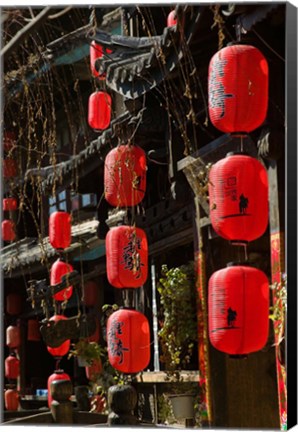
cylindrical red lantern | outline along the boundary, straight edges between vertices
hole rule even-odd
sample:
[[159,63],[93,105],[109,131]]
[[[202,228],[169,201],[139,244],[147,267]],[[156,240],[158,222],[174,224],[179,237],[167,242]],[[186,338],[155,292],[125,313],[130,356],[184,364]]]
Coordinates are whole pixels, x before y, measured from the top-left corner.
[[[59,258],[59,259],[55,261],[52,265],[50,272],[50,282],[51,286],[54,286],[62,282],[62,277],[72,272],[73,268],[71,264],[67,263]],[[57,301],[63,301],[68,300],[71,296],[73,292],[73,288],[74,287],[70,286],[53,295],[54,299]]]
[[20,346],[21,342],[20,327],[11,325],[12,326],[7,327],[6,332],[6,345],[10,348],[12,349],[17,348]]
[[11,293],[6,296],[6,313],[13,316],[21,314],[22,310],[22,297],[20,294],[16,293]]
[[10,158],[5,158],[3,161],[3,175],[5,179],[7,179],[18,176],[17,175],[17,164],[15,160]]
[[215,272],[211,277],[209,281],[208,294],[208,304],[209,336],[211,344],[217,349],[231,355],[245,355],[262,349],[267,342],[269,326],[269,284],[266,275],[258,269],[244,265],[238,265],[225,268]]
[[39,341],[41,340],[41,336],[39,327],[39,323],[37,319],[29,319],[27,325],[27,340],[30,341]]
[[2,240],[6,242],[11,242],[15,240],[16,238],[16,234],[15,225],[13,221],[8,219],[2,221]]
[[70,246],[71,242],[71,216],[69,213],[62,211],[56,211],[50,215],[49,222],[49,240],[53,248],[58,249],[64,249]]
[[84,283],[84,302],[86,306],[91,307],[96,305],[98,298],[99,291],[99,287],[97,283],[95,282],[96,281],[90,280]]
[[19,406],[19,395],[16,389],[9,389],[5,391],[4,396],[5,406],[6,410],[11,411],[17,411]]
[[17,379],[20,373],[20,362],[18,358],[16,358],[15,354],[10,354],[5,360],[5,377],[9,379]]
[[[69,339],[65,341],[61,344],[61,345],[55,348],[48,346],[47,345],[47,349],[52,356],[55,357],[62,357],[67,354],[70,348],[70,339]],[[60,320],[64,320],[68,319],[64,316],[62,315],[55,315],[50,318],[50,321],[54,321],[56,322]]]
[[98,374],[99,375],[102,371],[102,363],[100,359],[95,359],[97,360],[93,360],[92,364],[90,366],[86,366],[85,369],[87,379],[91,381],[95,381]]
[[105,198],[109,204],[115,207],[119,207],[134,206],[138,204],[143,200],[146,190],[146,172],[147,168],[146,163],[146,156],[144,150],[138,146],[120,145],[109,152],[105,160],[104,176]]
[[89,98],[88,109],[88,123],[90,127],[96,130],[103,130],[108,128],[110,124],[111,119],[112,101],[111,97],[107,92],[97,91],[99,92],[92,93]]
[[3,199],[3,211],[16,211],[18,207],[17,200],[17,199],[12,197],[8,197]]
[[108,318],[107,325],[107,345],[109,362],[114,368],[124,373],[137,373],[147,367],[150,360],[150,334],[149,323],[146,317],[141,313],[137,311],[129,309],[119,309]]
[[238,44],[225,47],[216,53],[212,58],[209,65],[208,81],[209,113],[210,119],[213,125],[221,131],[228,133],[242,132],[247,133],[252,131],[260,126],[264,121],[266,116],[268,103],[268,67],[267,60],[257,48],[249,45],[242,45]]
[[267,172],[263,165],[255,158],[242,154],[228,154],[226,158],[222,159],[212,166],[209,175],[209,197],[210,219],[214,230],[222,237],[235,243],[245,243],[256,239],[265,233],[268,223],[268,214],[269,210],[268,197],[268,179]]
[[145,231],[139,228],[122,225],[123,226],[114,227],[109,230],[106,237],[106,254],[107,276],[109,283],[117,288],[137,288],[141,286],[146,282],[148,273],[148,245]]
[[3,150],[7,152],[11,150],[16,143],[16,136],[14,132],[12,131],[5,131],[3,135]]
[[167,18],[167,27],[169,27],[173,26],[177,24],[177,18],[176,11],[174,10],[172,10],[169,14]]
[[[101,79],[105,79],[105,73],[101,74],[97,71],[95,65],[95,61],[103,56],[103,47],[95,42],[96,41],[92,41],[90,47],[90,66],[91,72],[94,77],[96,77],[101,80]],[[106,51],[109,55],[112,51],[108,49]]]
[[64,380],[66,380],[71,381],[71,380],[68,374],[63,371],[65,370],[60,369],[55,371],[54,372],[54,373],[48,377],[47,385],[48,393],[48,407],[51,408],[51,404],[53,400],[51,393],[51,383],[55,381]]

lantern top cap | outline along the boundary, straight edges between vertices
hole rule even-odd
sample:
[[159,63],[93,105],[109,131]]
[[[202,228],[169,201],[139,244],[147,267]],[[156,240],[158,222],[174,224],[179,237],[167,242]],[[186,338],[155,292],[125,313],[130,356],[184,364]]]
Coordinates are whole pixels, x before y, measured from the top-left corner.
[[243,152],[239,151],[240,152],[232,151],[230,153],[229,151],[226,155],[226,157],[234,156],[238,155],[243,156],[250,156],[247,152]]

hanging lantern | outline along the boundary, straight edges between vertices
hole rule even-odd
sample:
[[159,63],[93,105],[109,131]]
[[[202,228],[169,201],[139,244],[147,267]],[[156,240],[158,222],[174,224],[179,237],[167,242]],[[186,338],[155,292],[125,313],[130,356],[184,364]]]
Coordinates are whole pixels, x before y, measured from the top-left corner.
[[21,342],[20,327],[18,326],[11,325],[7,327],[6,332],[6,345],[11,349],[18,348],[21,344]]
[[267,342],[269,326],[269,284],[266,276],[261,270],[244,265],[234,265],[215,272],[211,277],[209,281],[208,294],[208,304],[209,336],[211,344],[218,350],[231,355],[246,355],[253,352],[261,350]]
[[12,178],[17,176],[17,164],[15,160],[10,158],[7,158],[3,160],[3,177],[6,179]]
[[12,220],[7,219],[2,221],[2,240],[6,242],[13,242],[16,238],[15,224],[14,223]]
[[144,197],[146,189],[146,156],[144,150],[137,146],[124,145],[120,145],[109,152],[105,160],[104,176],[105,198],[109,204],[115,207],[119,207],[134,206],[140,203]]
[[[62,277],[72,272],[73,268],[71,264],[66,263],[66,262],[59,258],[52,265],[50,272],[50,282],[51,286],[54,286],[62,282]],[[53,298],[57,301],[63,301],[61,302],[68,300],[71,296],[73,292],[73,288],[74,287],[70,286],[53,295]]]
[[55,371],[54,372],[54,373],[48,377],[47,385],[48,395],[48,407],[51,408],[51,404],[53,400],[51,393],[51,383],[55,381],[66,380],[71,381],[71,380],[68,374],[63,371],[65,370],[60,369]]
[[3,199],[3,211],[16,211],[18,207],[16,199],[12,197],[8,197]]
[[131,309],[119,309],[108,318],[107,325],[107,342],[108,356],[110,364],[117,370],[124,373],[137,373],[147,367],[150,360],[150,332],[148,320],[142,313]]
[[11,411],[17,411],[19,406],[19,395],[16,389],[9,389],[5,391],[4,396],[5,406],[6,410]]
[[107,277],[110,284],[117,288],[137,288],[141,286],[146,282],[148,273],[148,246],[146,234],[142,229],[123,225],[122,226],[114,227],[109,230],[106,237],[106,253]]
[[20,362],[19,360],[14,353],[11,353],[5,360],[5,377],[9,379],[17,379],[20,373]]
[[9,151],[15,146],[16,142],[16,137],[14,132],[12,131],[5,131],[3,135],[3,148],[5,152],[7,152]]
[[[58,357],[58,358],[62,357],[67,354],[70,348],[70,339],[64,341],[61,345],[55,348],[48,346],[47,347],[48,352],[54,357]],[[55,315],[50,318],[50,321],[54,321],[56,322],[60,320],[64,320],[68,319],[64,316],[62,315]]]
[[[92,75],[100,80],[105,79],[106,74],[105,73],[101,74],[96,70],[95,64],[96,60],[103,57],[103,47],[95,42],[96,41],[92,41],[90,47],[90,67]],[[106,49],[107,54],[111,54],[112,50]]]
[[169,14],[167,18],[167,27],[169,27],[173,26],[177,24],[177,18],[176,11],[174,10],[172,10]]
[[252,157],[242,154],[228,154],[227,157],[217,162],[211,169],[209,175],[209,203],[211,224],[218,235],[234,243],[246,243],[256,239],[264,234],[268,224],[268,179],[266,170],[258,160]]
[[56,211],[50,215],[49,222],[49,240],[53,248],[60,250],[60,249],[64,249],[70,246],[71,242],[71,217],[69,213],[62,211]]
[[6,313],[13,316],[21,314],[22,310],[22,297],[20,294],[16,293],[11,293],[6,296]]
[[209,114],[212,124],[218,129],[227,133],[248,133],[259,127],[264,121],[266,116],[268,103],[268,66],[267,61],[261,52],[256,48],[251,45],[229,45],[216,53],[212,58],[209,65],[208,82]]
[[93,360],[91,365],[85,367],[86,376],[89,381],[95,381],[97,377],[102,371],[102,363],[100,359],[95,359],[97,360]]
[[37,319],[29,319],[27,325],[27,340],[30,341],[39,341],[41,340],[41,336],[39,327],[39,323]]
[[98,342],[100,337],[100,325],[99,320],[97,317],[95,320],[96,324],[96,328],[94,333],[86,338],[88,341],[89,342]]
[[108,128],[110,124],[111,118],[112,100],[110,95],[105,92],[99,91],[91,94],[89,98],[88,109],[88,123],[90,127],[96,130],[104,130]]
[[84,303],[87,307],[91,307],[96,305],[98,300],[99,288],[98,284],[94,281],[90,280],[84,283]]

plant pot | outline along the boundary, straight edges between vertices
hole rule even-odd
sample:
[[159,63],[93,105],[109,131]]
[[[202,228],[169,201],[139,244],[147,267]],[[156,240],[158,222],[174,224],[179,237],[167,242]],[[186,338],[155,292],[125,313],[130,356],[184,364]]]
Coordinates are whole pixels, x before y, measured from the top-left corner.
[[186,395],[171,395],[170,394],[169,399],[171,403],[173,412],[174,415],[177,420],[186,419],[190,419],[194,418],[194,397],[191,395],[184,394]]

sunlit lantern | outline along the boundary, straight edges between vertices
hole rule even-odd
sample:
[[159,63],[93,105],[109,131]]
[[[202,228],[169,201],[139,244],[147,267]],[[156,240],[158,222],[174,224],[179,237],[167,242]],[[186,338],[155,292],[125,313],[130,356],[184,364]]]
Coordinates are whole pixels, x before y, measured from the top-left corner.
[[6,410],[11,411],[17,411],[19,406],[19,395],[16,389],[7,389],[4,394],[4,398],[5,406]]
[[[105,73],[100,74],[97,70],[95,64],[96,60],[103,57],[104,53],[103,47],[95,42],[96,41],[92,41],[90,47],[90,66],[91,72],[93,76],[98,78],[99,79],[105,79]],[[106,49],[107,54],[110,54],[112,51],[108,49]]]
[[6,345],[11,349],[18,348],[21,344],[21,339],[20,328],[19,326],[11,325],[7,327],[6,332]]
[[177,15],[175,10],[172,10],[169,14],[167,18],[167,27],[169,27],[173,26],[177,24]]
[[10,197],[3,199],[3,211],[16,211],[18,207],[17,201],[16,198]]
[[49,222],[49,240],[52,247],[59,250],[64,249],[70,246],[71,242],[71,216],[69,213],[62,211],[56,211],[50,215]]
[[266,275],[258,269],[244,265],[233,265],[215,272],[209,280],[208,297],[209,338],[212,345],[218,350],[231,355],[244,355],[261,350],[267,342],[269,326],[269,284]]
[[268,179],[267,172],[263,165],[255,158],[242,154],[228,154],[226,158],[222,159],[212,166],[209,175],[209,199],[210,217],[211,223],[215,231],[222,237],[235,243],[246,243],[256,239],[264,234],[268,224],[268,214],[269,210],[268,197]]
[[135,373],[139,372],[148,366],[150,359],[150,334],[149,323],[146,317],[140,312],[130,309],[120,309],[112,314],[108,319],[107,324],[107,340],[108,358],[110,363],[115,369],[124,373]]
[[16,234],[15,225],[13,221],[9,219],[7,219],[2,221],[2,240],[6,242],[13,242],[16,238]]
[[5,158],[3,161],[3,176],[5,179],[9,179],[17,176],[17,165],[16,160],[9,158]]
[[68,374],[63,371],[65,370],[60,369],[55,371],[54,372],[54,373],[48,377],[47,385],[48,395],[48,407],[51,408],[51,404],[53,400],[51,393],[51,383],[55,381],[66,380],[71,381],[71,380]]
[[[51,286],[54,286],[62,282],[62,278],[64,275],[67,279],[67,275],[73,271],[73,269],[72,265],[59,258],[52,265],[50,272],[50,282]],[[73,292],[73,287],[71,286],[66,287],[68,288],[63,289],[57,293],[53,295],[54,299],[57,301],[64,301],[68,300],[71,296]]]
[[208,84],[209,116],[213,125],[222,132],[231,133],[241,132],[246,133],[250,132],[259,127],[264,121],[266,117],[268,104],[268,67],[267,60],[257,48],[249,45],[242,45],[238,44],[225,47],[216,53],[212,58],[209,65]]
[[7,314],[15,316],[20,314],[22,312],[23,306],[22,301],[22,297],[20,294],[16,293],[11,293],[6,296],[6,312]]
[[90,127],[96,130],[104,130],[108,128],[110,124],[111,118],[112,101],[111,97],[108,93],[101,91],[97,91],[99,92],[92,93],[89,98],[88,109],[88,123]]
[[20,373],[20,362],[19,360],[14,353],[12,354],[10,354],[5,360],[5,377],[9,379],[17,379]]
[[[70,348],[70,339],[67,339],[59,346],[55,348],[48,346],[47,345],[47,349],[52,356],[55,357],[59,358],[62,357],[67,354]],[[50,321],[54,321],[56,322],[61,320],[65,320],[67,319],[65,316],[61,315],[55,315],[50,318]]]
[[39,341],[41,340],[41,336],[39,326],[40,326],[38,320],[36,319],[29,319],[27,325],[27,340],[30,341]]
[[145,231],[139,228],[123,225],[121,226],[113,227],[108,232],[106,238],[106,255],[107,277],[110,284],[117,288],[137,288],[141,286],[146,282],[148,274],[148,245]]
[[146,156],[144,150],[138,146],[124,145],[120,145],[109,152],[105,159],[104,178],[105,198],[109,204],[115,207],[119,207],[134,206],[140,203],[144,198],[146,190],[146,172],[147,168],[146,163]]

